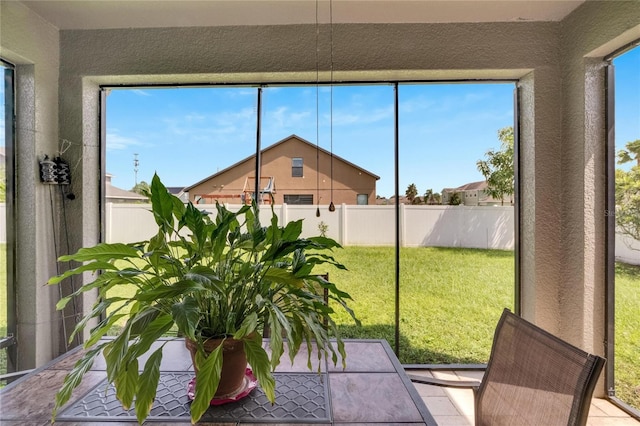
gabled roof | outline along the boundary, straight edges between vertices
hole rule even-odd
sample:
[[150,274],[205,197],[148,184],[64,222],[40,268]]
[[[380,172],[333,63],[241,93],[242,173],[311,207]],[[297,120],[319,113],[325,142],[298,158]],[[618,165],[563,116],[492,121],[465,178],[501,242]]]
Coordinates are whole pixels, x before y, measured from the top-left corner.
[[168,192],[174,195],[178,195],[184,192],[185,187],[167,187],[165,188],[169,191]]
[[459,190],[481,190],[486,189],[488,185],[485,179],[484,181],[480,181],[468,183],[457,188]]
[[138,200],[140,201],[147,200],[149,198],[134,192],[129,191],[116,187],[109,183],[106,183],[105,188],[105,193],[106,191],[105,197],[108,199]]
[[[293,134],[277,142],[266,148],[261,150],[261,155],[287,142],[292,139],[295,139],[310,146],[314,149],[318,149],[319,151],[331,156],[332,155],[333,159],[340,161],[358,170],[371,176],[379,181],[380,177],[360,167],[341,157],[331,153],[331,152],[312,143],[294,134]],[[184,192],[188,192],[193,188],[217,176],[222,174],[255,157],[255,153],[235,163],[230,166],[215,173],[201,180],[194,184],[184,188]]]
[[451,192],[455,191],[478,190],[482,190],[486,189],[488,185],[485,179],[484,181],[480,181],[468,183],[463,185],[456,188],[443,188],[443,192],[446,191]]

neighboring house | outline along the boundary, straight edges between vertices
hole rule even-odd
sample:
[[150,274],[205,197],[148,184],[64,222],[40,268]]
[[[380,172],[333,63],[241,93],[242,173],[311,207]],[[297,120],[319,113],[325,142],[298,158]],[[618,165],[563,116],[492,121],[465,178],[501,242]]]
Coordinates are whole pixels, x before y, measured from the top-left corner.
[[[395,194],[387,199],[381,199],[382,201],[379,200],[377,204],[388,205],[395,205],[396,203],[396,199]],[[410,205],[411,204],[408,199],[405,195],[400,195],[399,198],[399,203],[402,204]]]
[[441,193],[443,205],[449,205],[452,193],[459,193],[460,197],[461,205],[470,206],[482,206],[507,205],[513,205],[513,195],[506,195],[504,198],[504,203],[499,199],[494,199],[485,191],[487,187],[487,182],[483,180],[466,184],[456,188],[444,188]]
[[144,196],[134,192],[129,191],[116,187],[111,184],[112,176],[111,174],[106,174],[105,177],[106,180],[105,185],[105,194],[106,202],[117,203],[138,203],[149,202],[148,198]]
[[189,201],[188,194],[189,193],[185,192],[185,187],[167,187],[168,192],[177,197],[182,201],[186,203]]
[[[272,195],[274,204],[321,204],[328,205],[332,200],[335,204],[364,205],[376,203],[376,182],[380,177],[364,169],[296,135],[291,135],[261,151],[260,203],[269,203]],[[189,200],[198,203],[213,203],[217,201],[231,204],[248,203],[254,198],[255,186],[255,155],[252,155],[184,189],[189,195]]]

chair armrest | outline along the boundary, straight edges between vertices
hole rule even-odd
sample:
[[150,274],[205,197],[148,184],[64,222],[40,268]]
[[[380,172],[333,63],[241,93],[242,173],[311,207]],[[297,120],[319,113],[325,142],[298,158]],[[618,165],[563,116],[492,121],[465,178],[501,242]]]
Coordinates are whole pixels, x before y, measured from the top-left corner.
[[412,382],[444,387],[471,389],[477,390],[480,386],[480,382],[475,380],[465,381],[447,380],[430,377],[420,376],[412,374],[406,374]]

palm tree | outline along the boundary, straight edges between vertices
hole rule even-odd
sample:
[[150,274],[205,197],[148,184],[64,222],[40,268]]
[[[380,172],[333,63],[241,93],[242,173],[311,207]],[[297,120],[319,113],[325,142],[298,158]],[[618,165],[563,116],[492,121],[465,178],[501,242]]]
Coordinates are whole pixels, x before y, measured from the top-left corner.
[[414,200],[415,200],[418,193],[418,191],[416,185],[412,183],[408,187],[405,193],[406,197],[410,204],[414,204]]
[[629,142],[625,145],[625,149],[620,150],[617,155],[618,157],[618,164],[622,164],[636,160],[638,166],[640,166],[640,139],[637,140]]

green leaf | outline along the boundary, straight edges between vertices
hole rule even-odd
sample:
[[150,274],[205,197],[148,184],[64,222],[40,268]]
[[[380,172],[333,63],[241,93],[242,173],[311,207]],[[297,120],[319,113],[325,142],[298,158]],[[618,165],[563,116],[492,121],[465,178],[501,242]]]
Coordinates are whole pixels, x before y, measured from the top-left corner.
[[195,331],[200,319],[200,312],[197,301],[192,297],[188,296],[181,302],[175,303],[171,308],[173,318],[178,327],[178,330],[182,332],[187,337],[193,340],[196,340],[195,335]]
[[57,284],[70,276],[75,275],[82,273],[91,271],[104,270],[117,270],[117,267],[111,263],[106,261],[97,261],[82,265],[76,268],[65,271],[63,274],[53,277],[48,280],[49,285]]
[[206,289],[199,283],[189,280],[183,280],[169,285],[162,285],[154,289],[137,293],[134,297],[134,299],[145,302],[149,302],[157,300],[177,297],[182,296],[186,293],[194,291],[202,291]]
[[[271,351],[271,369],[274,370],[279,365],[281,357],[284,351],[283,344],[283,340],[282,335],[283,329],[280,323],[273,312],[270,312],[268,320],[269,325],[271,332],[269,344]],[[288,324],[285,318],[285,324],[289,325]],[[288,330],[288,334],[290,334],[290,330]]]
[[84,346],[85,348],[90,347],[96,344],[110,329],[118,320],[127,314],[116,314],[110,316],[103,325],[97,327],[91,331],[90,338],[85,342]]
[[191,232],[193,240],[198,244],[199,249],[202,247],[206,239],[206,228],[205,217],[202,212],[193,205],[194,204],[189,203],[183,213],[181,223],[183,222]]
[[126,244],[120,243],[113,243],[111,244],[103,243],[92,247],[79,249],[75,254],[67,255],[59,257],[59,261],[63,262],[74,261],[80,262],[93,261],[105,261],[107,262],[116,259],[120,259],[139,258],[141,255],[140,251]]
[[56,394],[55,399],[55,403],[52,415],[52,423],[54,422],[57,414],[57,410],[65,404],[69,400],[73,390],[80,384],[85,373],[91,369],[95,358],[106,344],[106,343],[94,348],[86,352],[85,355],[76,362],[72,370],[66,375],[62,386]]
[[174,218],[173,215],[174,204],[173,197],[162,183],[156,173],[153,175],[151,187],[151,195],[152,209],[155,220],[160,229],[166,234],[170,234],[173,233]]
[[342,247],[338,242],[333,239],[327,237],[315,236],[316,237],[312,237],[308,238],[308,240],[315,243],[320,245],[321,247],[326,249],[337,248],[342,248]]
[[243,339],[244,346],[247,359],[252,368],[255,375],[268,400],[273,404],[275,401],[275,380],[270,369],[270,362],[267,354],[262,345],[262,339],[258,333]]
[[79,323],[78,323],[69,337],[69,343],[73,340],[76,334],[84,329],[89,321],[93,318],[97,317],[104,313],[111,304],[115,302],[121,301],[126,299],[119,297],[114,297],[112,298],[100,300],[95,303],[91,312],[86,314]]
[[119,372],[120,369],[123,368],[122,361],[127,351],[130,325],[127,323],[118,337],[106,344],[103,352],[106,363],[107,378],[110,382],[114,381]]
[[301,235],[302,231],[302,219],[298,220],[289,222],[284,229],[281,238],[286,241],[294,241]]
[[137,391],[138,381],[138,360],[134,358],[134,359],[124,365],[117,376],[115,377],[114,384],[116,391],[116,398],[121,402],[124,409],[128,410],[131,406],[134,397]]
[[71,296],[64,297],[57,302],[56,307],[57,310],[63,310],[71,299],[72,299],[73,295],[69,295]]
[[131,326],[130,331],[131,337],[136,337],[140,335],[148,326],[153,320],[155,320],[160,313],[160,311],[156,309],[150,309],[143,311],[136,314],[135,317],[129,319]]
[[162,314],[157,317],[143,330],[138,339],[137,342],[131,345],[130,350],[131,356],[138,357],[142,355],[148,351],[153,343],[157,341],[161,336],[171,329],[174,322],[172,316],[169,314]]
[[273,267],[266,271],[264,275],[264,278],[275,282],[282,283],[298,288],[302,287],[303,283],[302,279],[296,277],[291,271],[286,269]]
[[155,398],[160,375],[160,366],[162,358],[162,346],[154,352],[153,353],[146,362],[142,373],[139,378],[139,383],[135,406],[136,414],[139,423],[142,424],[148,415],[153,405]]
[[222,350],[223,344],[220,344],[214,351],[210,353],[206,359],[200,349],[196,353],[196,364],[198,367],[198,371],[196,375],[195,398],[191,406],[191,420],[194,425],[199,420],[210,405],[210,402],[214,395],[218,387],[219,383],[223,360],[222,355]]
[[212,287],[216,291],[223,292],[221,285],[221,281],[217,274],[210,268],[200,265],[196,265],[187,272],[184,277],[185,280],[190,280],[202,284],[203,286]]
[[256,330],[258,322],[258,317],[257,313],[253,312],[245,317],[238,331],[234,334],[233,338],[239,340],[252,333]]

